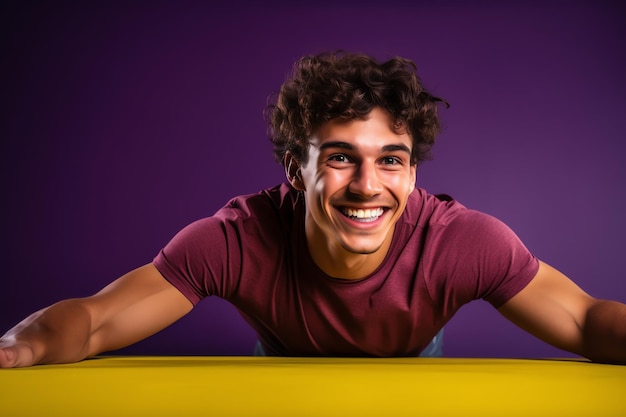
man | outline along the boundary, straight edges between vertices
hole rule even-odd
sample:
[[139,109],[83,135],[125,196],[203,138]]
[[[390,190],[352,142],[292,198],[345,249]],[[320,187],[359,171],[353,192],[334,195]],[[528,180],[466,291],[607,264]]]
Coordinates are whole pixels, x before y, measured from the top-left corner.
[[337,53],[301,58],[268,113],[276,158],[284,165],[288,183],[248,196],[237,197],[211,217],[194,222],[176,235],[151,263],[126,274],[91,297],[61,301],[26,318],[0,338],[0,367],[76,361],[137,342],[178,320],[203,298],[212,294],[230,301],[257,332],[262,350],[269,355],[316,356],[418,356],[462,305],[478,297],[487,300],[512,322],[554,346],[601,362],[626,363],[626,304],[594,299],[558,271],[535,258],[509,228],[490,216],[468,209],[447,196],[435,196],[415,187],[417,165],[426,158],[439,130],[437,106],[444,102],[423,89],[412,62],[399,58],[380,63],[364,55]]

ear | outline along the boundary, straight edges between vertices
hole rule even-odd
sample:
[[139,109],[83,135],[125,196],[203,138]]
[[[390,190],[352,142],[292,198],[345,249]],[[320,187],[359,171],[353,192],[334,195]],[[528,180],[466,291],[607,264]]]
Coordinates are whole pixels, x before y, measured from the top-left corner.
[[412,165],[410,169],[411,169],[411,174],[410,172],[411,178],[411,180],[409,186],[409,191],[411,194],[414,190],[416,185],[416,179],[417,165]]
[[286,152],[284,160],[284,164],[286,176],[289,182],[296,190],[303,191],[305,190],[305,186],[302,177],[300,165],[299,161],[297,160],[291,152]]

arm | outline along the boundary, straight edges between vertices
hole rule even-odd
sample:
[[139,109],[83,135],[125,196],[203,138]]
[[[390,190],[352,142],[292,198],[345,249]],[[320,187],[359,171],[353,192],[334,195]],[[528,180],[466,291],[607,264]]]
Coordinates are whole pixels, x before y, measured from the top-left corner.
[[498,309],[505,317],[523,329],[558,348],[583,356],[593,361],[601,362],[626,364],[626,305],[615,301],[599,300],[588,295],[561,272],[544,263],[540,263],[539,271],[533,280],[520,292]]
[[143,339],[166,327],[190,311],[192,307],[192,303],[174,287],[168,283],[151,263],[128,273],[110,284],[95,295],[84,298],[64,300],[32,314],[7,332],[0,340],[0,367],[30,366],[36,364],[74,362],[102,352],[121,348]]

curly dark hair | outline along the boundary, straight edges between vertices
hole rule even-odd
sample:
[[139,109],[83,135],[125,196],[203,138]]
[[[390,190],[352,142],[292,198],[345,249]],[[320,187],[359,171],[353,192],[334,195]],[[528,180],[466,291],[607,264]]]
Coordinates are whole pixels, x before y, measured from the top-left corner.
[[413,138],[412,164],[418,164],[428,158],[432,147],[441,127],[437,111],[437,103],[443,103],[449,108],[447,101],[432,95],[424,89],[418,76],[415,63],[408,59],[397,57],[381,63],[368,55],[334,51],[301,58],[294,65],[292,76],[284,82],[274,100],[265,110],[265,116],[269,124],[268,134],[273,144],[275,160],[282,163],[287,151],[291,152],[298,161],[307,162],[308,139],[323,125],[333,119],[345,120],[364,119],[377,106],[390,113],[394,121],[394,130],[405,131]]

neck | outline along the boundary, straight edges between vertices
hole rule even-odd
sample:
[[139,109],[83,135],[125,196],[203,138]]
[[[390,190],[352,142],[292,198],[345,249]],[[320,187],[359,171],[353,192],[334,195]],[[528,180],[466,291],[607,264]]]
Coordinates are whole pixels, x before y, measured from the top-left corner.
[[306,231],[307,240],[309,251],[313,260],[320,269],[329,276],[335,278],[349,280],[356,280],[364,278],[370,275],[381,265],[385,258],[391,245],[393,233],[391,232],[381,247],[373,253],[355,253],[348,251],[337,242],[328,242],[319,230]]

